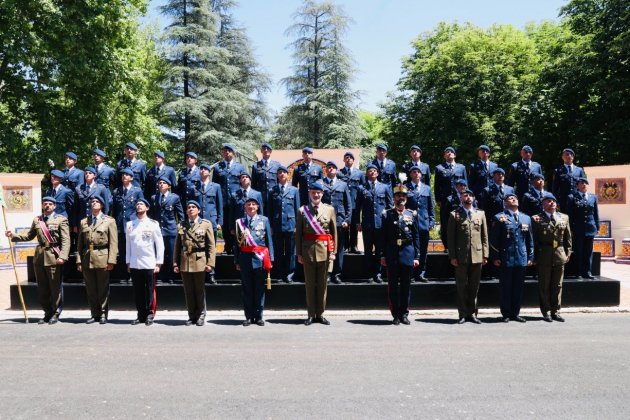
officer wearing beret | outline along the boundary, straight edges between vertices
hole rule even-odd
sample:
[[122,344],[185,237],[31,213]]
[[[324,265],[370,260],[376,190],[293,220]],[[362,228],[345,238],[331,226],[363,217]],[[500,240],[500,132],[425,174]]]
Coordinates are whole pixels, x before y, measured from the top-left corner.
[[299,188],[300,196],[300,203],[308,203],[309,199],[308,196],[309,196],[308,192],[309,186],[317,180],[323,179],[323,174],[322,167],[312,160],[314,150],[310,147],[304,147],[302,151],[302,162],[294,170],[292,178],[292,185]]
[[506,194],[504,201],[505,210],[491,217],[492,221],[490,236],[490,258],[495,266],[499,268],[499,280],[501,297],[500,306],[503,323],[512,320],[523,323],[527,321],[520,315],[526,268],[532,265],[534,260],[534,244],[530,217],[518,210],[518,197],[514,194]]
[[521,160],[514,162],[511,166],[507,175],[506,183],[514,188],[515,191],[519,200],[520,201],[525,193],[529,190],[530,183],[534,174],[544,175],[542,167],[539,163],[532,161],[533,150],[530,146],[526,145],[522,147],[520,152]]
[[462,192],[462,202],[460,206],[450,213],[448,225],[448,241],[450,245],[448,249],[450,262],[454,266],[458,297],[457,302],[459,318],[458,323],[462,324],[467,321],[477,324],[482,323],[477,318],[477,297],[481,276],[482,266],[486,264],[489,256],[489,250],[488,231],[484,212],[473,207],[474,194],[469,188]]
[[407,178],[410,178],[411,174],[411,168],[415,166],[419,168],[421,176],[422,183],[426,185],[430,185],[431,175],[430,165],[421,161],[422,149],[417,145],[412,145],[409,152],[411,160],[403,165],[403,169],[407,175]]
[[483,210],[491,217],[504,211],[504,200],[507,194],[514,194],[515,192],[511,186],[504,184],[505,173],[503,169],[499,168],[495,168],[493,172],[493,182],[487,187],[482,190],[481,196],[479,202],[479,208]]
[[117,278],[123,282],[129,278],[128,272],[126,266],[126,250],[125,229],[127,222],[135,218],[136,208],[136,202],[144,197],[142,190],[139,186],[133,185],[134,173],[129,167],[124,167],[119,170],[119,175],[122,185],[114,189],[113,198],[113,216],[116,221],[116,225],[118,229],[118,262],[113,274]]
[[378,283],[382,282],[380,258],[382,251],[380,248],[382,243],[381,236],[382,220],[381,216],[384,211],[393,207],[393,199],[391,186],[378,181],[378,167],[370,162],[366,169],[366,183],[361,186],[357,198],[357,206],[359,210],[354,216],[352,223],[357,224],[357,230],[363,234],[363,241],[366,263],[371,277],[369,281]]
[[64,177],[64,173],[59,170],[52,170],[50,174],[51,178],[51,188],[47,190],[45,196],[53,197],[56,201],[55,213],[68,218],[74,213],[74,193],[68,188],[62,185],[61,183]]
[[158,179],[163,177],[169,179],[171,185],[177,185],[177,180],[174,168],[165,164],[165,153],[157,149],[154,153],[154,165],[147,171],[147,175],[145,180],[144,195],[146,197],[152,197],[158,191],[157,186]]
[[172,265],[174,249],[178,223],[184,220],[184,213],[180,197],[176,194],[170,191],[171,186],[170,179],[168,177],[159,179],[158,184],[158,193],[151,197],[150,202],[150,217],[159,223],[164,241],[164,260],[168,263],[160,270],[159,279],[173,284],[173,276]]
[[125,258],[127,269],[132,278],[137,314],[137,318],[133,321],[132,325],[144,323],[148,326],[153,324],[156,309],[155,292],[155,277],[164,262],[164,243],[159,224],[154,220],[149,218],[147,214],[150,207],[149,201],[140,197],[135,204],[135,211],[136,217],[126,223],[124,231],[126,238]]
[[585,279],[594,279],[592,272],[592,259],[594,238],[599,230],[599,221],[598,203],[596,195],[587,191],[588,181],[585,177],[577,180],[577,192],[569,196],[567,200],[567,208],[573,240],[572,245],[574,255],[573,257],[580,276]]
[[337,232],[335,211],[333,207],[321,202],[324,187],[322,181],[318,180],[312,183],[309,188],[309,199],[308,204],[303,205],[298,212],[296,223],[296,250],[298,261],[304,268],[306,299],[308,314],[305,325],[311,325],[314,321],[326,325],[331,324],[323,315],[326,307],[327,285],[327,277],[332,268],[337,248]]
[[393,188],[395,208],[384,210],[381,217],[382,234],[379,239],[383,242],[380,247],[383,253],[380,260],[381,265],[387,267],[388,285],[388,305],[393,318],[393,325],[400,325],[401,321],[405,326],[411,324],[408,318],[410,298],[410,286],[413,269],[419,266],[420,251],[419,234],[419,225],[416,211],[405,209],[407,198],[407,186],[399,185]]
[[288,283],[292,283],[295,270],[295,239],[296,219],[300,206],[300,199],[298,189],[288,183],[288,168],[284,166],[280,166],[277,171],[278,184],[272,189],[269,204],[270,208],[268,212],[270,219],[272,229],[273,247],[275,254],[274,259],[276,271],[276,276]]
[[[175,191],[182,201],[184,205],[189,195],[189,191],[194,188],[195,182],[199,180],[200,176],[199,169],[196,164],[198,159],[196,152],[188,151],[185,155],[185,167],[178,172],[178,182],[176,186],[172,184],[171,186],[176,189]],[[162,178],[164,178],[163,174]]]
[[129,169],[133,173],[132,182],[133,186],[143,189],[144,187],[147,174],[146,162],[136,158],[138,151],[138,147],[133,143],[127,142],[124,149],[125,157],[117,162],[117,186],[122,185],[122,174],[123,169]]
[[[251,177],[245,170],[240,176],[240,181],[239,188],[234,192],[230,198],[229,207],[230,220],[229,223],[231,236],[234,238],[235,233],[235,222],[243,216],[244,212],[244,204],[248,198],[256,198],[260,205],[258,210],[259,214],[263,214],[264,210],[262,195],[260,192],[251,187]],[[233,246],[238,246],[235,241]]]
[[572,238],[568,215],[557,212],[557,200],[553,194],[547,193],[543,198],[543,212],[533,217],[533,228],[536,247],[536,259],[538,271],[538,276],[540,303],[541,312],[545,321],[550,322],[554,321],[564,322],[563,318],[559,313],[561,306],[562,285],[564,274],[564,266],[569,260],[572,250]]
[[419,243],[420,251],[418,267],[414,267],[414,273],[413,277],[416,281],[423,282],[427,281],[425,276],[426,268],[426,262],[429,239],[429,232],[435,225],[435,218],[433,198],[430,185],[422,183],[421,169],[413,165],[409,170],[410,178],[405,185],[408,191],[407,197],[406,208],[417,212],[418,223],[419,227]]
[[530,216],[536,215],[543,211],[542,200],[547,191],[545,191],[545,180],[543,174],[533,174],[530,189],[523,197],[521,205],[521,210]]
[[107,157],[106,152],[102,150],[97,148],[93,152],[94,167],[96,171],[95,182],[98,184],[102,185],[106,188],[111,192],[114,185],[115,184],[116,174],[114,169],[106,164],[105,160]]
[[379,169],[378,181],[384,184],[388,185],[392,188],[399,183],[397,176],[396,163],[390,159],[386,158],[388,150],[387,145],[383,144],[378,144],[376,148],[376,158],[370,163],[374,165]]
[[271,217],[268,211],[268,203],[271,191],[277,183],[277,173],[280,163],[271,159],[272,147],[270,143],[263,143],[260,149],[262,155],[262,159],[253,164],[251,172],[252,179],[251,183],[253,188],[261,192],[263,199],[262,205],[266,212],[266,216]]
[[265,279],[270,271],[274,257],[272,234],[268,218],[263,215],[258,214],[260,205],[257,198],[251,197],[246,200],[244,207],[245,215],[236,221],[235,225],[237,246],[235,250],[235,262],[236,268],[240,273],[245,319],[242,326],[248,326],[254,323],[260,326],[264,326],[263,312],[265,299]]
[[113,201],[110,190],[103,185],[96,182],[96,168],[89,166],[83,171],[84,175],[84,181],[80,186],[76,187],[74,192],[75,200],[74,212],[71,225],[75,227],[71,229],[78,231],[78,227],[82,219],[90,216],[92,212],[92,207],[91,203],[92,199],[95,195],[99,195],[104,198],[105,202],[103,210],[103,214],[108,214],[111,206],[113,205]]
[[65,163],[66,167],[63,172],[64,176],[61,184],[68,188],[74,192],[76,187],[82,185],[84,181],[84,172],[75,166],[78,160],[77,156],[74,152],[68,151],[65,156]]
[[[348,185],[352,201],[351,203],[352,211],[351,220],[357,216],[357,196],[361,186],[365,183],[365,176],[364,172],[357,168],[354,168],[355,156],[349,151],[344,154],[344,161],[345,165],[337,172],[337,178],[344,182]],[[354,223],[350,223],[350,228],[343,232],[347,235],[344,241],[346,248],[350,252],[356,254],[361,252],[357,249],[358,241],[358,232]]]
[[70,244],[69,224],[67,218],[55,213],[56,201],[53,197],[45,196],[42,200],[43,214],[33,219],[31,227],[27,234],[16,235],[7,230],[4,234],[14,242],[30,241],[37,237],[38,244],[36,248],[33,261],[37,286],[39,302],[44,312],[44,317],[37,323],[41,325],[45,323],[56,324],[63,308],[63,296],[61,276],[61,270],[63,265],[68,259]]
[[116,263],[118,248],[118,234],[115,219],[106,215],[102,211],[106,200],[101,195],[94,195],[91,202],[92,206],[92,214],[81,221],[77,247],[77,270],[83,273],[91,314],[87,322],[91,324],[97,321],[101,324],[107,324],[109,305],[109,281],[110,273]]
[[567,208],[568,204],[567,200],[569,196],[577,192],[577,180],[581,178],[586,178],[586,174],[583,168],[575,165],[574,162],[575,152],[569,148],[565,148],[562,152],[562,156],[563,164],[555,168],[552,181],[552,191],[555,197],[557,198],[559,206],[562,211],[567,212]]
[[234,247],[234,241],[233,236],[230,232],[234,223],[229,222],[235,220],[230,213],[230,203],[232,195],[240,188],[240,177],[243,172],[246,172],[245,167],[240,163],[235,161],[234,156],[234,146],[230,144],[224,144],[222,148],[222,153],[224,160],[214,165],[212,181],[220,185],[221,189],[223,204],[223,214],[224,222],[229,224],[229,228],[224,232],[224,253],[232,254]]
[[203,326],[205,322],[206,312],[205,280],[206,274],[212,271],[215,266],[216,253],[215,248],[214,233],[210,222],[199,217],[200,204],[193,200],[189,200],[186,209],[187,217],[178,224],[174,254],[173,265],[175,273],[181,273],[186,300],[188,314],[187,327],[194,323],[198,326]]
[[477,150],[478,160],[470,164],[468,171],[468,183],[471,190],[472,190],[476,197],[480,197],[485,188],[491,186],[493,181],[494,171],[499,166],[494,162],[490,161],[490,156],[491,152],[489,146],[485,145],[480,145]]

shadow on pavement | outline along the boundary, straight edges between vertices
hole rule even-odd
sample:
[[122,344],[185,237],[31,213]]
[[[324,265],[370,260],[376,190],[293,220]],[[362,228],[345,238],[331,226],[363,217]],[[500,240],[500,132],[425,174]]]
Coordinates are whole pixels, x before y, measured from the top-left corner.
[[305,320],[305,318],[303,319],[300,318],[296,319],[269,319],[265,321],[272,324],[298,325],[303,325]]
[[367,325],[371,326],[378,325],[392,325],[392,321],[390,320],[347,320],[346,322],[358,325]]

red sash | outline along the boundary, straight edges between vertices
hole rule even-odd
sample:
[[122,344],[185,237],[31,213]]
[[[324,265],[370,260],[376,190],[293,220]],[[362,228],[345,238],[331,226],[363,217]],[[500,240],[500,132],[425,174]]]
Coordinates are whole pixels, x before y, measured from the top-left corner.
[[268,272],[272,269],[272,264],[268,248],[263,246],[241,246],[240,249],[241,252],[262,253],[263,255],[263,268]]
[[315,241],[326,241],[327,243],[327,250],[332,253],[335,249],[335,245],[332,234],[311,234],[305,233],[303,236],[304,240]]
[[[54,239],[52,237],[46,224],[43,220],[43,216],[39,216],[39,224],[45,237],[47,241],[51,244],[55,243]],[[61,254],[61,252],[58,246],[53,246],[53,250],[57,255],[58,258]]]

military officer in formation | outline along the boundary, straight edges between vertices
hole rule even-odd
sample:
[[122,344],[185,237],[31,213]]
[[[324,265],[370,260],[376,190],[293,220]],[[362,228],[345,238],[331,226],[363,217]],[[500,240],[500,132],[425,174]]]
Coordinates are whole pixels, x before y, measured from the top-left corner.
[[268,203],[271,191],[277,184],[277,173],[280,163],[271,159],[271,154],[273,149],[270,143],[263,143],[260,149],[262,155],[262,159],[253,164],[251,172],[252,178],[252,187],[256,190],[261,192],[263,200],[261,204],[267,211],[264,215],[271,216],[268,212]]
[[410,325],[409,319],[410,287],[413,270],[419,266],[420,260],[419,224],[417,211],[405,208],[408,190],[405,185],[398,185],[393,189],[394,207],[383,212],[381,218],[382,234],[379,239],[383,242],[380,247],[383,251],[380,261],[381,265],[387,268],[388,296],[388,302],[394,325]]
[[489,187],[493,182],[494,172],[498,167],[497,163],[490,161],[491,149],[486,145],[480,145],[477,150],[478,160],[470,164],[468,171],[468,183],[471,190],[472,190],[476,197],[480,197],[485,188]]
[[196,152],[188,151],[185,155],[185,167],[179,171],[177,185],[171,184],[172,188],[176,188],[176,193],[184,203],[189,195],[189,191],[194,188],[194,183],[200,179],[199,168],[196,164],[198,159]]
[[64,216],[56,213],[56,201],[54,197],[46,196],[42,198],[43,215],[34,218],[28,232],[17,236],[8,230],[4,233],[13,242],[31,241],[36,237],[38,244],[35,250],[33,263],[37,284],[38,300],[44,312],[44,317],[37,322],[41,325],[47,323],[51,325],[57,323],[63,309],[63,293],[61,275],[63,264],[69,259],[70,243],[70,235],[68,219]]
[[572,239],[568,215],[557,212],[557,200],[553,194],[547,193],[543,198],[543,212],[533,217],[533,231],[535,240],[536,260],[538,271],[538,276],[540,307],[544,320],[548,322],[556,321],[564,323],[564,319],[559,313],[561,306],[562,285],[564,274],[564,266],[569,260],[572,248]]
[[271,270],[274,257],[272,233],[268,218],[259,213],[260,204],[257,197],[248,197],[244,203],[245,214],[235,222],[236,240],[238,245],[234,252],[236,268],[240,273],[245,320],[242,326],[248,326],[254,323],[259,326],[265,326],[263,314],[265,299],[265,279]]
[[477,317],[477,297],[480,283],[482,266],[487,263],[489,256],[489,245],[488,232],[485,214],[482,210],[478,210],[473,206],[474,194],[469,188],[461,193],[461,205],[450,213],[448,225],[448,240],[449,246],[448,250],[450,262],[455,269],[455,275],[457,290],[457,302],[459,318],[458,324],[462,324],[467,321],[477,324],[481,323]]
[[310,147],[304,147],[302,151],[302,156],[303,162],[298,165],[294,170],[292,181],[292,185],[299,188],[300,196],[300,203],[308,203],[309,188],[315,181],[323,179],[323,171],[321,166],[315,162],[314,162],[312,157],[314,150]]
[[507,195],[516,193],[511,186],[504,184],[505,174],[504,169],[496,167],[493,172],[493,182],[481,192],[479,207],[485,212],[490,215],[494,215],[503,211],[504,207],[504,200]]
[[[444,203],[440,207],[440,217],[441,223],[440,236],[445,249],[448,250],[448,224],[451,212],[460,206],[462,202],[461,195],[468,187],[467,181],[464,179],[457,179],[455,182],[455,189],[446,199]],[[478,203],[475,198],[472,205],[476,208],[478,207]]]
[[128,271],[126,267],[126,252],[125,229],[128,221],[135,217],[136,211],[136,202],[144,197],[142,190],[140,187],[133,184],[134,177],[134,173],[130,167],[124,167],[119,172],[119,176],[122,184],[114,190],[113,197],[113,216],[116,221],[116,225],[118,229],[118,262],[114,274],[122,283],[128,279]]
[[154,153],[154,165],[147,172],[144,188],[144,196],[150,198],[158,191],[157,187],[157,183],[160,178],[168,178],[171,185],[177,185],[177,180],[174,168],[165,164],[165,153],[157,149]]
[[110,190],[103,185],[96,183],[96,168],[89,166],[84,169],[84,183],[76,187],[74,192],[75,198],[75,206],[72,225],[73,226],[72,230],[78,232],[78,227],[82,219],[91,215],[92,211],[91,201],[93,196],[98,195],[104,198],[105,202],[103,213],[108,214],[113,201],[112,199]]
[[421,161],[422,151],[421,147],[417,145],[412,145],[410,149],[409,153],[411,160],[403,165],[403,169],[406,174],[408,179],[411,177],[411,170],[414,166],[419,168],[420,172],[420,178],[423,184],[430,186],[431,174],[430,166],[428,164]]
[[155,278],[164,263],[164,243],[159,224],[154,220],[148,217],[148,212],[150,208],[150,201],[139,197],[135,204],[135,219],[127,221],[123,232],[126,237],[125,261],[132,280],[137,314],[137,318],[133,321],[132,325],[143,323],[148,326],[153,325],[156,309]]
[[531,216],[538,214],[543,211],[542,203],[542,199],[546,192],[544,188],[545,186],[545,180],[543,174],[533,174],[530,188],[528,192],[523,195],[521,206],[522,211]]
[[514,162],[511,166],[508,174],[506,183],[514,188],[518,198],[520,201],[522,197],[529,189],[530,183],[534,174],[544,175],[542,167],[539,163],[532,161],[533,150],[530,146],[526,145],[522,147],[520,152],[521,160]]
[[589,183],[586,178],[579,178],[577,181],[577,191],[568,197],[567,204],[567,211],[569,218],[573,241],[572,246],[574,263],[577,268],[577,273],[584,279],[594,279],[592,272],[592,259],[594,238],[599,230],[599,214],[597,197],[592,193],[588,193],[587,188]]
[[203,326],[205,322],[206,312],[205,278],[207,273],[211,272],[215,266],[216,253],[215,248],[214,233],[210,222],[199,217],[200,204],[193,200],[189,200],[186,206],[186,217],[178,225],[173,260],[173,269],[175,273],[181,273],[185,295],[188,314],[187,326],[194,324],[198,326]]
[[552,182],[552,191],[554,195],[559,201],[558,203],[561,210],[567,213],[568,197],[577,191],[577,181],[582,178],[587,178],[583,168],[579,167],[574,164],[575,152],[570,148],[565,148],[562,153],[563,164],[559,165],[554,172]]
[[[230,234],[233,239],[236,233],[235,230],[235,222],[243,216],[244,212],[244,205],[247,199],[251,197],[256,198],[259,203],[261,203],[258,210],[259,214],[263,214],[264,210],[262,203],[263,201],[261,192],[256,190],[251,187],[251,179],[250,174],[245,171],[243,171],[240,176],[240,181],[239,188],[234,192],[230,198],[229,207],[229,211],[230,219],[228,223],[230,227]],[[234,247],[239,245],[234,241]],[[233,253],[234,249],[230,252]]]
[[465,166],[455,162],[456,154],[454,147],[449,146],[444,149],[444,162],[436,166],[435,171],[435,178],[434,187],[436,204],[440,210],[440,236],[446,249],[447,247],[447,225],[450,212],[448,209],[448,197],[456,193],[456,181],[461,180],[467,181],[467,174]]
[[81,221],[77,247],[77,270],[83,274],[91,315],[86,323],[91,324],[97,321],[101,324],[106,324],[108,319],[109,305],[109,283],[110,273],[116,264],[118,251],[118,234],[115,219],[102,213],[106,201],[101,195],[94,195],[91,202],[92,206],[92,214]]
[[122,174],[124,169],[128,169],[133,173],[132,182],[133,186],[143,189],[144,188],[147,172],[145,161],[136,158],[138,151],[138,147],[133,143],[130,142],[125,145],[124,151],[125,157],[117,162],[117,178],[116,182],[119,187],[122,183]]
[[75,197],[73,191],[61,184],[64,177],[64,172],[55,169],[51,171],[50,175],[51,181],[51,188],[47,190],[45,195],[51,197],[55,198],[57,204],[55,210],[56,213],[68,218],[74,213],[74,201]]
[[378,181],[392,188],[398,184],[399,182],[397,175],[396,165],[394,161],[386,158],[388,150],[387,144],[379,144],[376,148],[376,158],[370,163],[377,167],[379,171],[378,174]]
[[74,152],[68,151],[65,156],[65,163],[66,167],[63,171],[64,176],[62,181],[62,185],[63,185],[72,191],[75,191],[76,187],[82,185],[84,181],[84,174],[82,170],[76,167],[78,159],[77,155]]
[[[150,204],[150,217],[159,223],[164,243],[164,261],[173,261],[176,234],[177,236],[177,224],[184,220],[184,213],[182,204],[179,196],[171,191],[170,178],[161,178],[158,182],[158,193],[151,197]],[[167,264],[160,270],[159,279],[164,282],[173,283],[173,272],[171,264]]]
[[[354,220],[357,216],[358,212],[357,203],[357,196],[361,186],[365,183],[365,173],[359,169],[354,167],[355,158],[352,152],[347,151],[344,155],[344,167],[337,172],[337,178],[345,182],[348,186],[350,191],[352,212],[351,216],[351,220]],[[361,252],[358,249],[358,232],[355,223],[350,223],[350,227],[343,232],[347,235],[343,242],[346,244],[346,248],[350,253],[357,254]]]
[[314,321],[328,326],[330,322],[323,316],[326,308],[327,282],[328,275],[332,270],[337,248],[337,232],[335,211],[333,207],[322,202],[321,200],[324,188],[322,181],[318,180],[312,183],[309,188],[309,199],[308,204],[303,205],[298,212],[296,223],[296,251],[298,262],[303,265],[304,269],[307,308],[308,314],[305,325],[311,325]]
[[405,185],[408,191],[407,197],[406,208],[416,212],[418,220],[419,252],[419,265],[414,268],[414,280],[420,282],[426,282],[429,280],[425,277],[426,271],[426,263],[429,240],[429,232],[435,225],[435,218],[433,198],[430,185],[422,182],[421,168],[413,165],[409,170],[410,178]]
[[106,188],[111,191],[115,183],[115,179],[116,177],[114,169],[106,164],[105,160],[107,157],[106,153],[103,150],[96,148],[93,152],[94,167],[96,171],[95,178],[95,183],[102,185]]

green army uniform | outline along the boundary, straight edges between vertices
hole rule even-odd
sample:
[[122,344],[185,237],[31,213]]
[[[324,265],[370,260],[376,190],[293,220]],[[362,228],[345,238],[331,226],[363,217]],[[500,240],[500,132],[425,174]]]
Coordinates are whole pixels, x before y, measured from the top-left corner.
[[103,321],[107,319],[108,314],[109,284],[110,273],[107,269],[108,264],[116,265],[118,249],[118,235],[115,219],[102,213],[95,221],[93,216],[85,218],[81,221],[77,247],[77,264],[80,264],[85,283],[92,318]]
[[184,220],[179,224],[175,243],[173,265],[179,267],[183,283],[189,320],[193,322],[204,321],[206,316],[205,280],[206,276],[205,267],[209,266],[214,267],[216,256],[214,234],[211,222],[198,217],[194,223],[190,224],[188,220]]
[[533,232],[535,244],[535,259],[538,270],[538,275],[540,302],[540,308],[543,316],[551,312],[552,316],[560,311],[561,303],[562,285],[564,273],[564,267],[570,256],[572,249],[572,237],[569,225],[569,217],[565,214],[554,212],[555,222],[550,219],[545,211],[533,217]]
[[[57,259],[68,260],[70,245],[69,223],[66,217],[54,213],[47,217],[43,216],[34,218],[30,230],[22,235],[14,235],[11,240],[15,242],[31,241],[36,237],[38,242],[33,259],[35,275],[38,287],[38,300],[44,312],[44,321],[48,322],[54,316],[58,317],[63,309],[63,298],[61,276],[64,265],[57,265]],[[54,242],[49,242],[40,224],[40,220],[44,222]],[[60,251],[58,256],[55,247]]]

